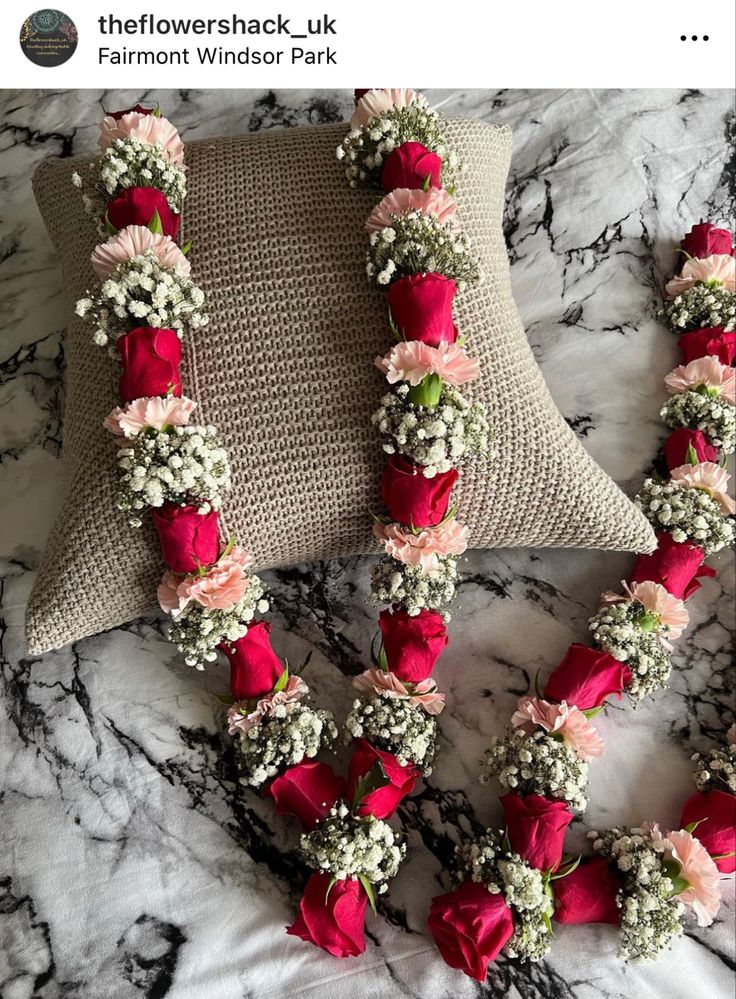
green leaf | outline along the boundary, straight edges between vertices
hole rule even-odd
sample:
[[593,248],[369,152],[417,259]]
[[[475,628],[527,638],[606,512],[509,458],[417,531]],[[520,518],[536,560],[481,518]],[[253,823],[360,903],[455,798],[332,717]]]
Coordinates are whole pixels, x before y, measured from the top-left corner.
[[161,107],[157,105],[157,107],[151,112],[152,116],[159,118],[162,117],[162,113],[160,108]]
[[108,212],[105,212],[104,221],[105,227],[107,231],[110,235],[116,235],[119,230],[110,222]]
[[543,698],[543,690],[540,683],[540,670],[537,670],[534,677],[534,686],[536,697]]
[[588,709],[584,709],[582,712],[587,719],[592,719],[603,711],[605,710],[605,705],[600,705],[593,708]]
[[433,374],[427,374],[419,384],[410,388],[409,393],[409,399],[415,405],[429,408],[433,408],[438,405],[440,398],[443,384],[442,379],[439,375]]
[[431,183],[431,174],[427,174],[424,181],[422,185],[422,191],[426,192],[429,188]]
[[723,854],[712,855],[711,858],[714,861],[730,858],[736,856],[736,851],[731,851]]
[[558,880],[567,876],[577,869],[581,862],[582,856],[578,855],[574,860],[561,865],[554,874],[550,875],[550,881]]
[[358,780],[356,786],[351,809],[355,812],[367,795],[383,787],[387,786],[390,782],[383,765],[379,759],[371,769]]
[[367,876],[363,874],[358,875],[360,882],[364,888],[368,897],[369,903],[374,914],[377,914],[376,904],[373,886]]
[[191,238],[182,245],[181,250],[182,254],[186,256],[191,250],[193,244]]
[[695,465],[699,463],[697,454],[691,443],[689,443],[685,458],[685,464]]
[[313,650],[310,650],[306,655],[299,667],[291,670],[291,675],[301,675],[307,668],[312,658],[313,654]]
[[387,656],[385,649],[382,644],[379,652],[378,661],[379,668],[385,672],[389,672],[389,666]]
[[289,678],[289,672],[288,663],[287,663],[284,670],[278,678],[275,685],[273,689],[275,693],[284,690],[288,682]]
[[695,821],[688,824],[684,827],[685,831],[691,834],[695,831],[700,824],[707,820],[708,816]]
[[155,234],[163,234],[164,232],[160,216],[158,210],[154,210],[154,213],[148,225],[148,229]]
[[327,887],[324,900],[326,905],[330,893],[337,881],[337,878],[333,876],[330,880]]
[[390,307],[388,311],[389,322],[390,328],[393,335],[397,342],[401,342],[403,338],[399,330],[394,321]]
[[232,694],[215,694],[216,698],[222,703],[229,706],[235,703]]

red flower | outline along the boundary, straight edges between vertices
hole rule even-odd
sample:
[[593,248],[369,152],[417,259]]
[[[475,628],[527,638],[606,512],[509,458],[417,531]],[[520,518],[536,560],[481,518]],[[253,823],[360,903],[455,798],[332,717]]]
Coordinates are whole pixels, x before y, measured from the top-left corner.
[[175,239],[179,230],[180,215],[172,211],[164,194],[156,188],[146,187],[125,188],[107,207],[107,218],[114,227],[119,230],[131,225],[148,227],[157,213],[161,223],[163,233]]
[[602,857],[595,857],[584,861],[569,874],[553,882],[556,908],[554,917],[558,922],[571,924],[588,923],[619,924],[619,911],[616,905],[616,895],[620,886],[618,878],[606,859]]
[[446,516],[452,490],[458,478],[458,473],[455,468],[428,478],[423,475],[421,467],[414,464],[408,459],[400,455],[394,454],[387,460],[381,483],[381,493],[383,502],[392,520],[415,527],[435,526]]
[[[684,804],[680,822],[682,827],[695,822],[700,822],[693,834],[702,844],[711,856],[734,853],[736,849],[736,797],[724,791],[716,789],[704,792],[696,792]],[[714,860],[720,872],[728,875],[736,870],[736,855]]]
[[120,120],[123,116],[133,112],[145,115],[153,114],[154,109],[146,108],[137,103],[135,106],[127,109],[115,112],[106,112],[106,114],[116,120]]
[[688,448],[692,447],[697,457],[697,462],[709,461],[714,463],[718,459],[718,450],[710,444],[707,437],[702,431],[685,428],[679,428],[672,432],[665,441],[664,452],[669,472],[687,463]]
[[401,765],[394,754],[376,749],[366,740],[360,737],[356,742],[348,773],[348,784],[347,797],[349,801],[353,800],[359,779],[369,772],[379,761],[389,781],[388,784],[366,795],[358,807],[357,813],[361,815],[372,815],[379,819],[385,819],[393,815],[402,799],[412,792],[419,776],[419,770],[411,764]]
[[544,872],[557,869],[562,857],[564,836],[573,816],[564,801],[550,800],[536,794],[522,796],[509,791],[500,798],[503,807],[506,829],[512,849],[532,866]]
[[482,982],[486,978],[488,964],[495,959],[514,933],[514,926],[512,913],[502,894],[491,894],[483,885],[468,881],[458,890],[432,899],[428,921],[428,927],[443,958],[450,967],[461,970],[470,977]]
[[365,913],[368,897],[359,880],[350,879],[337,881],[328,892],[330,878],[329,874],[315,873],[310,877],[300,904],[299,913],[293,925],[287,928],[287,934],[296,936],[321,948],[336,957],[343,958],[357,956],[365,951],[364,928]]
[[374,88],[367,88],[363,89],[354,89],[354,100],[356,105],[361,100],[364,95]]
[[[699,258],[722,254],[730,255],[733,253],[731,233],[727,230],[716,227],[709,223],[700,223],[693,226],[681,242],[681,248],[689,256]],[[687,258],[681,253],[680,269],[682,265]]]
[[736,358],[736,332],[731,331],[727,332],[721,327],[715,327],[696,330],[681,334],[678,338],[678,342],[685,364],[705,356],[714,356],[723,364],[728,366],[732,364]]
[[620,697],[631,677],[630,669],[607,653],[589,647],[578,643],[573,643],[560,664],[553,672],[546,683],[544,695],[548,700],[559,702],[564,700],[569,704],[584,710],[599,706],[612,694]]
[[138,326],[119,338],[117,344],[123,367],[123,373],[119,385],[120,396],[124,403],[140,398],[166,395],[170,391],[177,397],[181,396],[182,386],[180,371],[181,341],[173,330]]
[[271,782],[266,791],[274,800],[276,812],[281,815],[294,815],[305,830],[311,830],[317,823],[325,818],[338,798],[344,797],[346,784],[344,778],[335,774],[329,765],[321,762],[306,761],[292,767]]
[[379,623],[389,670],[398,676],[401,680],[416,683],[429,677],[441,653],[448,643],[448,639],[443,618],[438,612],[430,610],[421,610],[417,616],[411,616],[403,609],[387,610],[380,612]]
[[158,533],[164,559],[170,570],[175,573],[188,574],[196,572],[199,566],[209,566],[217,560],[219,553],[218,513],[214,511],[201,515],[196,506],[182,506],[172,503],[165,503],[162,507],[152,510],[152,517]]
[[272,691],[284,668],[271,646],[270,637],[271,623],[263,621],[250,625],[246,634],[231,645],[221,644],[220,647],[230,661],[231,671],[231,692],[234,699],[238,701],[261,697]]
[[408,275],[392,283],[388,288],[387,297],[392,319],[404,339],[422,341],[436,348],[442,341],[454,343],[457,337],[457,330],[453,320],[452,307],[456,289],[456,281],[436,273]]
[[430,151],[419,142],[405,142],[392,151],[385,161],[382,173],[381,181],[384,192],[388,193],[398,188],[423,189],[429,177],[429,187],[441,188],[442,159],[435,153]]
[[667,532],[657,532],[658,547],[652,554],[638,556],[629,578],[630,583],[653,581],[665,587],[671,594],[679,599],[687,599],[700,588],[699,577],[716,576],[715,570],[708,566],[703,565],[704,553],[701,548],[688,542],[679,543]]

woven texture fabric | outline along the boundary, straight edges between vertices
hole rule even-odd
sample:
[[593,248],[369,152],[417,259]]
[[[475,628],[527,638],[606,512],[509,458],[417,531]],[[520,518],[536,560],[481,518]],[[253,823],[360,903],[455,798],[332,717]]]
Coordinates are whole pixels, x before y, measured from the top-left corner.
[[[183,222],[184,238],[193,240],[192,276],[207,294],[212,323],[184,344],[184,393],[200,402],[200,421],[216,424],[230,453],[234,482],[221,517],[225,533],[236,533],[261,568],[374,551],[368,510],[380,508],[378,486],[384,458],[370,420],[385,386],[372,361],[388,347],[385,296],[366,281],[364,220],[377,199],[375,193],[350,191],[333,157],[345,125],[288,129],[192,143],[187,147],[188,189]],[[455,497],[475,547],[574,547],[649,552],[655,543],[647,521],[584,450],[555,407],[530,350],[511,295],[509,270],[501,223],[511,144],[510,129],[471,121],[451,121],[447,139],[467,166],[458,195],[462,223],[481,261],[484,283],[456,297],[457,324],[481,362],[481,377],[466,393],[487,403],[495,439],[495,461],[463,468]],[[151,526],[132,531],[115,507],[115,448],[101,420],[117,402],[115,362],[90,340],[90,331],[74,318],[66,337],[67,391],[63,453],[68,495],[52,532],[28,606],[26,627],[29,651],[36,654],[134,619],[152,608],[163,565]],[[60,259],[71,306],[93,281],[88,257],[98,238],[69,179],[81,161],[67,159],[44,162],[34,177],[34,192]]]

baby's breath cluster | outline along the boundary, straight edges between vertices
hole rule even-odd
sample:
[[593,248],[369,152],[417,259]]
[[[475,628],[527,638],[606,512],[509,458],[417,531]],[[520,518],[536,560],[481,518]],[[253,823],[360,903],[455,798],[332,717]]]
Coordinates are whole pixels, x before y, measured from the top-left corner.
[[699,791],[720,790],[736,795],[736,742],[730,742],[722,748],[713,749],[703,754],[695,753],[692,758],[695,763],[694,780]]
[[451,222],[442,222],[436,214],[413,211],[401,216],[393,216],[391,225],[371,234],[367,254],[366,273],[377,285],[385,287],[395,280],[407,275],[431,272],[439,273],[455,280],[460,292],[469,284],[475,284],[481,277],[478,265],[465,236],[455,230]]
[[733,331],[736,327],[736,294],[722,286],[710,286],[706,284],[697,284],[668,302],[667,302],[657,315],[675,334],[703,328],[723,327],[724,331]]
[[418,704],[412,703],[411,699],[403,699],[379,694],[366,700],[356,699],[345,723],[347,732],[355,739],[365,738],[375,747],[394,754],[401,765],[416,764],[425,776],[430,774],[437,749],[437,722]]
[[301,836],[301,850],[304,861],[308,866],[337,880],[362,878],[376,886],[380,894],[387,889],[386,881],[396,875],[407,848],[399,836],[385,821],[369,816],[357,816],[351,813],[345,802],[340,801],[332,809],[328,816],[311,831]]
[[727,454],[732,453],[736,448],[736,407],[723,398],[719,396],[692,390],[671,397],[662,408],[660,414],[667,426],[673,429],[684,428],[702,431],[709,438],[709,442]]
[[471,458],[486,458],[490,456],[491,439],[485,406],[481,403],[468,401],[457,388],[444,384],[436,407],[417,405],[411,401],[409,386],[404,383],[382,397],[380,406],[372,418],[373,423],[384,438],[383,451],[389,454],[400,452],[422,467],[427,479],[456,467]]
[[[401,604],[404,610],[411,616],[416,616],[424,609],[439,610],[454,599],[457,576],[457,556],[438,556],[439,567],[436,571],[426,572],[419,566],[412,566],[399,562],[388,556],[383,556],[371,568],[371,592],[376,604]],[[449,621],[449,615],[445,613],[445,619]]]
[[332,713],[326,710],[313,708],[307,699],[279,706],[275,715],[250,728],[236,740],[237,760],[241,776],[241,783],[247,786],[258,787],[291,767],[296,766],[304,760],[316,757],[320,750],[331,746],[337,737],[337,731]]
[[[149,187],[161,191],[167,199],[172,210],[179,213],[186,195],[186,182],[184,168],[171,161],[169,155],[161,145],[150,144],[131,137],[116,138],[99,158],[90,164],[84,177],[77,173],[72,175],[73,185],[83,190],[82,196],[86,211],[98,218],[103,218],[107,204],[124,190],[135,187]],[[85,191],[85,179],[89,184],[90,194]]]
[[220,507],[223,492],[230,488],[230,471],[227,453],[212,426],[179,426],[160,431],[148,428],[131,440],[129,445],[118,450],[119,479],[117,497],[117,507],[127,514],[131,527],[141,526],[141,514],[145,509],[160,507],[167,501],[180,503],[184,501],[199,503],[203,513]]
[[550,949],[552,934],[550,921],[554,908],[552,899],[545,889],[545,882],[542,873],[528,864],[518,855],[505,846],[502,837],[498,832],[489,829],[475,842],[456,848],[463,872],[474,882],[484,885],[491,894],[501,894],[513,913],[515,931],[503,950],[507,956],[524,960],[537,960],[543,958]]
[[494,737],[490,748],[486,753],[480,779],[483,784],[496,777],[504,789],[513,790],[522,795],[534,794],[565,800],[573,810],[583,811],[587,804],[588,764],[580,760],[564,742],[557,740],[544,730],[537,729],[529,735],[520,729],[515,729],[504,737]]
[[687,488],[675,482],[648,478],[636,498],[637,503],[656,531],[664,530],[672,534],[673,539],[678,542],[690,542],[702,548],[707,556],[733,545],[736,535],[733,518],[724,515],[717,501],[702,489]]
[[686,907],[673,897],[674,885],[663,864],[663,845],[651,835],[650,829],[621,827],[612,829],[600,834],[593,831],[588,834],[596,852],[611,861],[621,877],[621,887],[616,897],[616,903],[620,911],[620,942],[619,953],[626,959],[651,959],[668,949],[674,936],[682,935],[682,917]]
[[247,634],[248,625],[254,618],[256,613],[266,613],[269,608],[268,600],[263,599],[265,590],[258,576],[249,575],[247,591],[238,602],[228,609],[209,609],[192,600],[180,611],[173,615],[167,638],[179,649],[188,665],[202,669],[205,663],[216,661],[217,649],[222,642],[233,643]]
[[[625,689],[633,701],[637,701],[659,689],[666,687],[671,670],[670,656],[656,633],[642,629],[641,622],[646,609],[637,601],[628,601],[604,607],[588,621],[595,644],[618,660],[627,664],[631,671],[631,678]],[[662,635],[666,634],[667,628],[661,627]]]
[[195,330],[207,325],[208,317],[204,308],[204,292],[179,270],[163,268],[153,251],[149,250],[120,264],[97,290],[87,292],[76,304],[76,314],[94,326],[93,340],[101,347],[126,332],[133,326],[147,326],[172,329],[181,337],[189,330]]

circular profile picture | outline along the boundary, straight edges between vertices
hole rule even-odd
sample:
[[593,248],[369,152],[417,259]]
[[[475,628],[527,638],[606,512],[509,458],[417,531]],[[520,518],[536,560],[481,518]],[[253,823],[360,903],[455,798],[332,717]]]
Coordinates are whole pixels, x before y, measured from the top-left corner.
[[78,36],[75,24],[64,12],[54,9],[41,9],[30,15],[23,23],[20,34],[20,45],[26,57],[36,65],[50,67],[62,65],[74,54],[77,46]]

